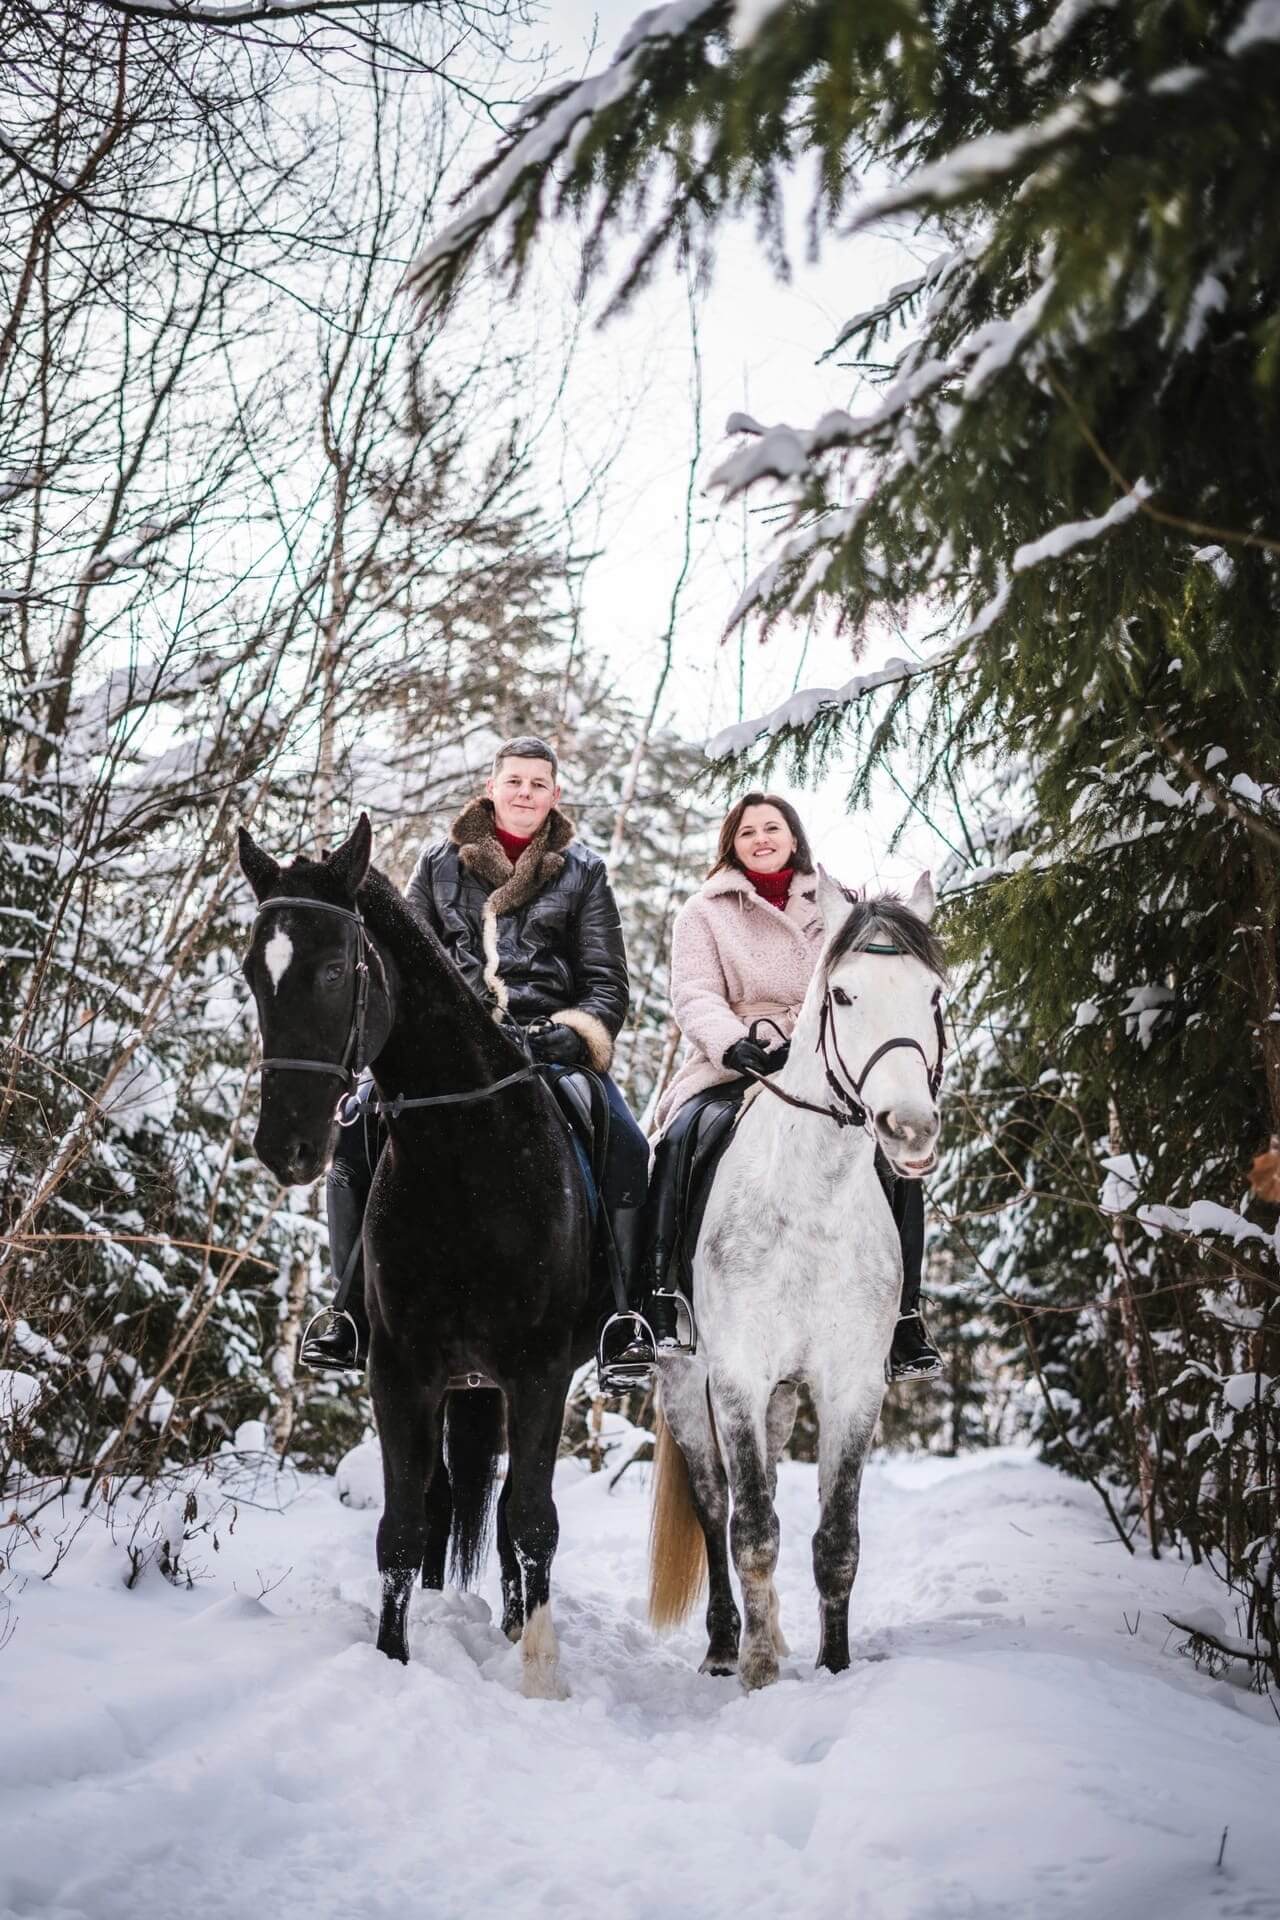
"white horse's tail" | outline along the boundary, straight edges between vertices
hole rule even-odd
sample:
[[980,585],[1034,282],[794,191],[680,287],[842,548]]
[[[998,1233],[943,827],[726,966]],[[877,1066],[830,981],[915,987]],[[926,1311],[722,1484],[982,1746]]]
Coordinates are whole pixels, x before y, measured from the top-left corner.
[[659,1410],[655,1430],[655,1463],[650,1530],[649,1620],[658,1630],[676,1626],[686,1621],[703,1591],[707,1573],[705,1540],[693,1503],[688,1468],[684,1455]]

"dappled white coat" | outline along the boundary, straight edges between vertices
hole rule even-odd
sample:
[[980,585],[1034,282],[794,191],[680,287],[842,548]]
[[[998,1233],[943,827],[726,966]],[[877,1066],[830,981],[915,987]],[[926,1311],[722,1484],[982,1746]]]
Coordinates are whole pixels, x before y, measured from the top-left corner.
[[[722,1063],[726,1049],[747,1035],[752,1020],[768,1015],[789,1038],[823,946],[823,925],[816,903],[816,874],[796,874],[784,910],[779,910],[758,894],[746,874],[732,867],[714,874],[680,910],[673,929],[670,978],[673,1012],[686,1044],[681,1065],[659,1104],[655,1123],[663,1129],[683,1103],[695,1093],[735,1077]],[[777,1041],[768,1028],[760,1036],[767,1045]]]

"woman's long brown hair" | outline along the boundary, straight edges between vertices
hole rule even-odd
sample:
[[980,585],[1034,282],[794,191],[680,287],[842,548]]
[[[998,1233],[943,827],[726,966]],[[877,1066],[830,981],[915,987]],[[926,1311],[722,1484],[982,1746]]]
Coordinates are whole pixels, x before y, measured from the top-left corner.
[[797,843],[790,863],[796,872],[813,873],[814,865],[806,833],[797,812],[790,802],[776,794],[754,791],[741,797],[729,811],[720,829],[716,859],[707,878],[729,867],[745,872],[745,867],[735,851],[734,842],[745,812],[752,807],[767,805],[775,809],[782,815]]

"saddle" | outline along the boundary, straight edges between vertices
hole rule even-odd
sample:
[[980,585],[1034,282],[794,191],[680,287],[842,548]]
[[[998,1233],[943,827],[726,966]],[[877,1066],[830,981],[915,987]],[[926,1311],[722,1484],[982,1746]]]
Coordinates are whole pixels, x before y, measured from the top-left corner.
[[713,1180],[730,1138],[750,1084],[746,1079],[714,1087],[691,1097],[680,1109],[658,1145],[649,1200],[654,1210],[653,1241],[658,1253],[657,1285],[692,1296],[693,1260]]

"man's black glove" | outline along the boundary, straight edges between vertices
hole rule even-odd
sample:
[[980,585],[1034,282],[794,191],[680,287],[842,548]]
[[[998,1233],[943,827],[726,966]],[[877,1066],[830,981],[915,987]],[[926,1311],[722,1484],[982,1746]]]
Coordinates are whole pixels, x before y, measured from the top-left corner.
[[581,1035],[563,1023],[548,1021],[542,1024],[532,1025],[527,1029],[530,1052],[536,1060],[568,1067],[584,1064],[586,1057],[586,1045]]

